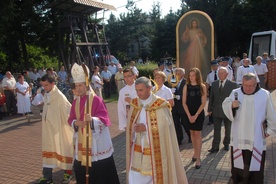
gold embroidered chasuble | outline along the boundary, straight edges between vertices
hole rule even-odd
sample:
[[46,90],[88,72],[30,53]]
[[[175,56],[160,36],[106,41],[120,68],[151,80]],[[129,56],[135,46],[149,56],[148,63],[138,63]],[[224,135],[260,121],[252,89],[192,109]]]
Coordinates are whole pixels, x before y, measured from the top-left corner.
[[[126,132],[127,139],[126,142],[126,162],[127,182],[128,184],[128,176],[130,169],[139,172],[143,175],[152,175],[154,184],[184,184],[188,183],[185,171],[180,156],[177,140],[169,103],[153,94],[152,95],[152,100],[146,108],[147,132],[135,134],[137,139],[133,140],[134,130],[135,123],[139,123],[139,118],[141,110],[141,104],[138,98],[133,99],[130,105],[131,105]],[[147,134],[148,139],[141,139],[140,135]]]
[[72,170],[73,154],[73,130],[67,122],[70,113],[71,105],[67,99],[58,88],[55,86],[49,93],[44,95],[44,103],[42,117],[42,148],[43,166],[45,166],[53,168],[57,166],[65,170]]

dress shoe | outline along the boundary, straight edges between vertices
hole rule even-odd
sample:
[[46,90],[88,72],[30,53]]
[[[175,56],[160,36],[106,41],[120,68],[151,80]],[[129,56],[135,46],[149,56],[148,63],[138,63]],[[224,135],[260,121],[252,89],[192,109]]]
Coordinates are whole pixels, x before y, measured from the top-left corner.
[[195,165],[195,169],[200,169],[201,167],[201,165]]
[[227,151],[229,151],[229,145],[225,145],[227,146],[224,146],[224,150]]
[[198,159],[193,157],[192,160],[194,162]]
[[219,151],[219,149],[211,148],[213,149],[208,150],[208,152],[213,153],[215,153]]

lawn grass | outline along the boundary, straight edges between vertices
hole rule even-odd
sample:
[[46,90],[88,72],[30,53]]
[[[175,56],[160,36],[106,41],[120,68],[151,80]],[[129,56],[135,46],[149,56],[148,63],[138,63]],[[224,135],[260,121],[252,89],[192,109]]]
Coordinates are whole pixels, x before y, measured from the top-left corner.
[[116,102],[118,101],[118,94],[114,94],[109,97],[111,98],[105,99],[104,97],[104,101],[105,103]]

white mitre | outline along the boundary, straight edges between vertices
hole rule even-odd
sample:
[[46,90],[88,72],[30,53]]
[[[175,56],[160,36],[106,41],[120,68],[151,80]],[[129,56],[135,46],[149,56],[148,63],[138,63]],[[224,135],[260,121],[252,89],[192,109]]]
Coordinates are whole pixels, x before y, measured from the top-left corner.
[[[71,69],[71,73],[73,78],[74,83],[86,82],[86,78],[85,73],[82,66],[83,65],[79,65],[76,63],[75,62]],[[86,69],[88,73],[88,78],[89,76],[89,70],[87,66],[85,64]]]

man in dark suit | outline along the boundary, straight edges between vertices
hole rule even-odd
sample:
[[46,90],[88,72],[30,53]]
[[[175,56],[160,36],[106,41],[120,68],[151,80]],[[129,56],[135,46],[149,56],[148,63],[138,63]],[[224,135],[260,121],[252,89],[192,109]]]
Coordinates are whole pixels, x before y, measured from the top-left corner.
[[176,70],[175,68],[175,73],[179,80],[179,82],[177,86],[176,87],[174,94],[175,95],[174,102],[175,105],[172,108],[172,114],[176,131],[176,132],[178,143],[180,146],[182,144],[183,136],[184,138],[183,133],[182,127],[183,125],[184,129],[188,136],[188,142],[191,143],[190,135],[190,131],[188,126],[188,122],[185,122],[185,112],[182,103],[182,98],[183,88],[186,83],[186,80],[184,79],[185,71],[183,68],[177,68]]
[[213,116],[214,128],[214,136],[212,144],[212,149],[208,150],[211,154],[212,153],[218,152],[221,139],[221,126],[223,121],[225,128],[225,135],[223,143],[224,145],[224,150],[228,151],[229,149],[230,140],[231,128],[231,122],[226,116],[223,111],[222,106],[222,104],[225,98],[229,96],[233,89],[237,88],[238,87],[237,83],[231,81],[227,79],[228,73],[228,71],[226,67],[220,67],[218,72],[219,80],[213,82],[212,85],[211,92],[209,98],[208,110],[208,114]]
[[[211,63],[211,69],[212,69],[207,76],[206,81],[207,89],[209,95],[211,91],[212,84],[214,81],[218,80],[218,66],[219,68],[218,60],[213,60]],[[209,115],[209,121],[207,125],[209,125],[213,124],[213,119],[212,115]]]

